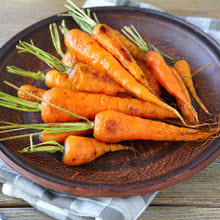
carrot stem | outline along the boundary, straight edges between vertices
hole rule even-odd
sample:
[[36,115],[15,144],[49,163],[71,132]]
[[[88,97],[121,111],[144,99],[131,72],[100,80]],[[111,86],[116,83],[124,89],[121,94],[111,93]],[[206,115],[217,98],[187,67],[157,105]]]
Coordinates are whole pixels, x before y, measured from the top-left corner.
[[33,143],[31,146],[27,147],[20,151],[18,152],[21,153],[26,153],[43,152],[48,152],[52,153],[59,152],[63,153],[64,151],[64,149],[63,145],[61,145],[55,141],[48,141],[46,142],[37,144],[33,145]]
[[[18,124],[10,123],[10,124],[14,125],[14,127],[26,129],[33,129],[44,130],[46,129],[47,131],[28,134],[19,135],[10,137],[2,138],[1,137],[0,141],[5,141],[15,139],[28,137],[32,136],[36,136],[42,134],[46,134],[59,133],[75,131],[82,131],[86,130],[93,129],[94,125],[93,123],[83,122],[77,122],[73,123],[53,123],[41,124],[43,123],[37,124]],[[1,120],[1,124],[2,123],[8,124],[9,122],[2,122]]]
[[81,9],[70,0],[67,0],[67,1],[70,5],[74,7],[75,8],[73,8],[68,5],[64,5],[65,7],[71,11],[85,22],[89,24],[92,27],[94,27],[98,24],[92,19],[91,19],[90,15],[89,17],[90,14],[87,15],[85,11]]
[[19,41],[19,44],[15,47],[17,48],[19,53],[27,52],[32,54],[34,55],[46,63],[50,67],[57,70],[58,71],[64,73],[64,72],[67,73],[70,69],[70,68],[66,66],[63,62],[54,56],[40,49],[32,44],[30,44],[26,42]]
[[[42,99],[28,92],[23,90],[24,89],[19,88],[16,86],[6,81],[4,81],[4,83],[11,87],[15,89],[23,92],[37,99],[42,101],[43,102],[47,103],[47,104],[52,106],[56,108],[73,116],[77,118],[79,118],[85,120],[89,123],[91,123],[87,118],[77,115],[64,109]],[[28,101],[17,98],[13,96],[12,97],[17,99],[20,100],[31,103],[32,103],[36,104],[34,105],[39,104],[37,105],[41,107],[42,106],[38,103]],[[9,96],[11,96],[5,93],[3,93]]]
[[1,106],[13,109],[22,111],[35,112],[40,112],[41,110],[41,105],[38,103],[27,101],[10,95],[0,91],[0,106]]
[[21,69],[14,66],[8,66],[6,67],[8,72],[18,75],[22,75],[23,76],[32,78],[38,80],[45,81],[45,74],[41,71],[36,72],[26,71]]
[[138,32],[132,24],[131,27],[125,26],[124,27],[122,30],[123,33],[145,53],[149,51],[150,49],[150,48],[155,51],[159,53],[165,58],[174,63],[176,62],[175,59],[163,52],[156,48],[153,44],[149,43],[148,42],[148,46],[147,43],[146,43]]
[[52,41],[55,48],[58,54],[63,58],[64,56],[64,54],[62,50],[61,43],[58,30],[57,26],[54,22],[53,24],[50,24],[49,27],[50,32]]
[[60,26],[59,27],[60,30],[63,35],[65,36],[68,31],[69,33],[69,31],[66,26],[65,21],[64,19],[63,19]]
[[200,72],[204,69],[210,66],[211,64],[210,63],[204,66],[205,67],[200,68],[191,74],[192,77],[196,74]]

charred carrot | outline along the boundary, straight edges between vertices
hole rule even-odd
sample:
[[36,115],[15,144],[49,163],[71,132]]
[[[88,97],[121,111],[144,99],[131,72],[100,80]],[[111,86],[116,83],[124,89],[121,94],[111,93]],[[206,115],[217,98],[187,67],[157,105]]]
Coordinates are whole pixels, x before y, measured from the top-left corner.
[[[45,144],[40,143],[42,144],[33,145],[33,147],[28,147],[18,152],[22,153],[45,152],[59,152],[63,153],[63,158],[62,160],[64,164],[72,166],[76,166],[88,163],[94,160],[104,154],[108,152],[113,152],[123,150],[128,150],[133,151],[135,150],[131,147],[125,146],[126,145],[114,144],[109,144],[101,142],[93,138],[82,137],[70,135],[65,141],[65,145],[63,146],[55,142],[51,142],[51,141],[45,143]],[[45,146],[43,145],[48,144]]]
[[206,139],[214,135],[219,132],[219,128],[215,129],[211,129],[207,131],[187,128],[174,126],[161,122],[144,119],[137,117],[133,117],[122,113],[109,110],[105,112],[101,112],[96,115],[94,125],[94,132],[93,134],[96,139],[100,141],[114,143],[127,140],[143,140],[166,141],[193,141],[197,140]]
[[104,74],[96,72],[91,66],[84,64],[80,62],[80,63],[76,64],[69,74],[69,83],[75,88],[80,91],[87,92],[98,93],[115,96],[118,93],[125,93],[127,92],[123,87],[119,86],[116,82],[112,80]]
[[189,64],[184,60],[180,60],[176,62],[173,67],[179,73],[186,85],[190,92],[194,98],[205,112],[210,115],[212,115],[205,106],[202,102],[200,98],[198,96],[195,90],[192,78],[191,71]]
[[48,130],[43,130],[41,134],[39,136],[40,142],[56,141],[57,142],[60,144],[64,144],[65,141],[67,137],[68,137],[72,135],[77,136],[85,136],[92,133],[92,129],[87,129],[89,130],[78,131],[74,131],[58,133],[47,133]]
[[[24,85],[19,88],[28,92],[38,97],[42,98],[43,94],[47,91],[43,89],[42,89],[29,85]],[[20,89],[18,92],[18,97],[22,99],[34,102],[41,102],[40,100],[33,97],[34,96],[27,95],[29,94],[22,92]]]
[[96,40],[92,38],[87,34],[77,29],[73,29],[68,32],[65,36],[65,43],[70,52],[76,55],[79,59],[85,63],[90,65],[99,72],[104,72],[112,79],[127,90],[135,95],[142,100],[154,103],[171,111],[179,117],[184,124],[186,124],[182,117],[178,112],[178,111],[162,101],[158,97],[153,94],[145,87],[141,84],[124,68],[120,64],[110,53],[100,46],[100,45]]

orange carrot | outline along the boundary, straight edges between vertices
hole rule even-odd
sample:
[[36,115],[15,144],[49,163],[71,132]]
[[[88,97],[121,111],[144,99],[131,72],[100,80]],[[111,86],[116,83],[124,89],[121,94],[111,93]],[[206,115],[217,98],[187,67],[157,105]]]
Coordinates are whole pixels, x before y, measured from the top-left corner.
[[136,45],[129,40],[122,34],[118,31],[114,29],[113,30],[113,31],[116,36],[129,51],[133,58],[143,63],[144,63],[144,61],[145,53],[139,49]]
[[174,126],[162,122],[154,121],[147,119],[143,119],[139,117],[135,117],[127,115],[122,113],[109,110],[110,111],[101,112],[96,115],[94,125],[94,132],[93,134],[96,139],[100,141],[114,143],[127,140],[143,140],[166,141],[192,141],[196,140],[205,139],[219,132],[219,128],[215,129],[211,129],[207,131]]
[[149,84],[149,83],[146,78],[141,69],[137,64],[133,57],[132,57],[127,49],[116,36],[113,31],[110,27],[104,24],[98,24],[94,27],[93,32],[93,38],[95,39],[108,51],[119,60],[123,67],[127,69],[136,79],[153,93],[155,93],[154,91]]
[[91,66],[84,64],[80,62],[76,64],[69,74],[69,83],[75,88],[80,91],[87,92],[98,93],[115,96],[118,93],[125,93],[127,92],[123,87],[119,86],[116,82],[112,80],[104,74],[99,73],[92,68]]
[[[42,119],[47,123],[67,122],[76,121],[80,120],[74,115],[69,113],[69,112],[74,113],[88,119],[94,119],[96,114],[102,111],[108,110],[110,109],[126,113],[131,115],[149,118],[155,118],[159,119],[168,118],[175,118],[176,116],[172,111],[168,110],[157,105],[152,103],[143,101],[136,99],[115,97],[99,94],[95,94],[79,92],[76,92],[70,89],[58,88],[52,88],[44,93],[41,104],[28,101],[0,92],[0,106],[2,106],[10,108],[24,111],[37,112],[41,112]],[[53,104],[60,108],[65,109],[68,113],[55,107],[48,103],[49,102]]]
[[[26,91],[38,97],[42,98],[43,94],[47,91],[46,90],[42,89],[29,85],[23,85],[19,88]],[[22,99],[34,102],[42,102],[38,99],[37,99],[32,96],[28,95],[20,90],[18,92],[18,97]]]
[[39,135],[39,138],[41,142],[54,141],[58,142],[60,144],[64,144],[65,141],[67,137],[72,136],[70,135],[79,136],[85,136],[92,133],[92,129],[88,129],[88,130],[79,131],[75,131],[59,133],[43,133],[48,131],[49,130],[44,130],[43,129],[42,134]]
[[192,118],[190,121],[194,121],[196,122],[198,121],[197,114],[193,114],[196,113],[185,96],[184,92],[179,84],[178,80],[176,78],[173,74],[169,67],[166,63],[162,55],[160,55],[164,53],[161,53],[158,49],[154,47],[156,51],[152,50],[150,50],[148,46],[137,31],[132,25],[131,28],[127,27],[124,27],[124,33],[131,39],[132,39],[141,50],[146,53],[145,56],[145,62],[146,64],[150,69],[156,77],[160,84],[172,95],[173,95],[184,108],[189,110],[192,114],[191,114],[195,119]]
[[133,148],[126,146],[118,144],[108,144],[103,142],[99,142],[99,141],[93,138],[80,137],[74,136],[70,136],[66,139],[65,144],[65,153],[63,157],[63,163],[74,166],[91,162],[93,160],[108,152],[112,152],[122,150],[133,150]]
[[62,61],[66,66],[71,67],[80,62],[80,60],[75,56],[68,51],[69,52],[66,52],[62,59]]
[[184,60],[180,60],[176,62],[173,67],[179,73],[186,85],[190,92],[194,98],[205,112],[210,115],[212,115],[205,106],[202,102],[200,98],[198,96],[195,90],[194,85],[192,79],[191,70],[189,64]]
[[157,78],[161,85],[172,95],[180,100],[181,100],[184,102],[186,99],[178,82],[171,71],[169,67],[166,63],[164,59],[158,52],[154,51],[148,51],[145,56],[145,61],[147,65],[153,73]]
[[[87,73],[84,71],[80,71],[80,73],[77,73],[76,68],[77,70],[78,65],[81,66],[81,65],[85,66],[84,69],[87,66],[88,71],[86,76],[90,77],[93,77],[87,80],[86,88],[84,83],[83,86],[73,84],[71,85],[80,91],[83,91],[97,93],[101,93],[98,91],[99,92],[95,92],[96,90],[97,88],[99,91],[99,84],[97,84],[97,81],[103,81],[103,76],[102,78],[101,75],[103,74],[99,73],[98,73],[90,66],[82,63],[82,62],[78,61],[76,64],[75,59],[76,56],[72,54],[68,51],[65,55],[64,57],[68,57],[68,60],[63,59],[64,64],[70,67],[73,67],[75,64],[75,66],[71,72],[74,71],[76,75],[81,74],[85,75],[83,74]],[[148,82],[151,88],[160,96],[161,94],[161,89],[160,85],[152,73],[149,69],[145,64],[139,62],[139,64],[137,61],[138,66],[140,67]],[[88,88],[87,87],[88,81],[90,85],[91,83],[93,88],[95,87],[96,89],[92,89]],[[114,91],[113,94],[112,94],[108,92],[102,91],[103,94],[110,95],[114,95]],[[106,76],[105,75],[106,80],[104,80],[104,81],[108,82],[109,81],[114,82]],[[118,88],[123,89],[116,83],[114,83],[116,86]],[[109,87],[113,86],[111,85],[106,85],[106,88]],[[71,61],[71,60],[71,55],[73,59],[73,61]],[[95,77],[94,73],[96,72],[97,73]],[[126,92],[126,90],[125,90],[121,92]],[[79,62],[80,62],[80,64],[78,64]],[[100,79],[99,76],[101,77]],[[90,75],[91,72],[91,76]]]
[[[152,103],[143,101],[136,99],[131,99],[109,96],[101,94],[93,94],[89,93],[77,92],[69,89],[59,88],[53,88],[45,92],[43,96],[43,100],[51,103],[76,114],[84,117],[88,119],[94,119],[96,114],[102,111],[109,110],[109,109],[125,113],[131,115],[138,116],[146,118],[155,118],[159,119],[168,118],[174,118],[177,116],[171,112],[173,111],[168,110],[157,105]],[[41,107],[41,114],[42,118],[46,123],[59,122],[78,121],[78,119],[71,115],[55,108],[51,106],[44,102],[42,102]]]
[[195,110],[192,105],[190,96],[188,91],[182,79],[174,68],[170,67],[169,67],[173,74],[176,78],[181,88],[183,93],[184,93],[185,97],[189,104],[187,106],[184,101],[183,103],[182,101],[177,99],[177,102],[183,114],[188,121],[193,124],[194,123],[198,123],[198,116]]
[[159,97],[161,94],[161,87],[159,83],[153,74],[150,70],[145,64],[141,63],[137,63],[138,65],[142,70],[146,78],[149,83],[149,84],[151,87],[157,94]]
[[62,152],[63,154],[63,158],[62,160],[64,164],[72,166],[76,166],[88,163],[94,160],[104,154],[108,152],[113,152],[123,150],[128,150],[133,151],[135,150],[131,147],[125,146],[126,145],[114,144],[109,144],[101,142],[93,138],[82,137],[76,136],[70,135],[72,136],[67,137],[65,141],[65,147],[55,142],[51,142],[51,141],[46,142],[47,146],[44,146],[43,143],[35,145],[31,147],[24,148],[24,149],[18,152],[22,153],[45,152]]
[[70,52],[74,54],[83,62],[90,65],[99,72],[105,73],[112,79],[127,90],[135,95],[142,100],[154,103],[171,111],[177,115],[181,120],[185,124],[186,124],[181,116],[176,109],[175,109],[163,102],[156,96],[149,91],[148,89],[138,82],[136,80],[126,69],[122,67],[118,61],[107,51],[101,47],[99,43],[87,34],[77,29],[73,29],[68,32],[65,36],[65,43]]
[[49,71],[45,74],[41,71],[36,72],[26,71],[16,67],[12,66],[7,66],[7,71],[14,74],[21,75],[26,77],[30,77],[39,80],[44,81],[47,87],[50,88],[56,87],[67,88],[72,88],[72,87],[69,82],[67,73],[61,73],[56,70],[51,70]]

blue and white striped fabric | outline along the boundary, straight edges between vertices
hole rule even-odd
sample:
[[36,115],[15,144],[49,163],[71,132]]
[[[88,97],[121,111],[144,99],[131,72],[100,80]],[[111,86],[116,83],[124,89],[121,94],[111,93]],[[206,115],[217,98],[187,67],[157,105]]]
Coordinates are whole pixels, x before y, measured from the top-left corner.
[[[2,190],[4,194],[12,197],[21,198],[37,209],[56,219],[63,220],[68,220],[72,219],[77,220],[87,220],[91,219],[102,220],[134,220],[138,218],[149,205],[157,194],[157,192],[141,196],[128,197],[124,198],[100,198],[76,196],[51,190],[34,183],[31,181],[23,177],[6,165],[3,161],[0,160],[0,182],[4,184]],[[213,37],[218,42],[220,42],[220,20],[211,19],[209,18],[187,17],[181,17],[185,20],[197,26]],[[144,3],[126,0],[87,0],[84,7],[110,6],[121,5],[125,5],[160,10],[160,9]],[[4,217],[0,215],[0,219],[4,219]]]

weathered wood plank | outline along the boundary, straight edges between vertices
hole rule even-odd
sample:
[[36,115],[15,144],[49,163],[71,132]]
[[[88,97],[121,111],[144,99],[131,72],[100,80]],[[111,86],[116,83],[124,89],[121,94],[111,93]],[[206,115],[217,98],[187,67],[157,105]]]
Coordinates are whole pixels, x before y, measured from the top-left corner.
[[52,220],[55,218],[50,217],[47,215],[33,208],[0,208],[0,213],[9,220],[21,219],[24,220]]
[[189,179],[181,183],[161,191],[153,202],[152,204],[156,205],[163,204],[189,205],[195,206],[214,207],[220,207],[220,157],[217,160],[201,172]]
[[208,220],[208,219],[212,220],[216,219],[220,219],[220,208],[210,208],[190,207],[175,207],[171,206],[165,207],[160,207],[150,206],[149,209],[140,216],[138,220],[153,220],[157,219],[158,220],[162,219],[173,220],[197,220],[195,219],[204,220]]
[[[220,208],[211,208],[189,207],[173,207],[175,206],[161,207],[152,206],[147,209],[147,211],[142,214],[138,219],[140,220],[144,220],[146,219],[150,220],[157,219],[157,220],[162,219],[174,219],[183,220],[188,219],[186,220],[205,219],[220,219]],[[0,208],[0,213],[5,216],[8,220],[23,219],[42,220],[44,219],[51,220],[55,218],[50,217],[43,213],[38,211],[33,208]]]

